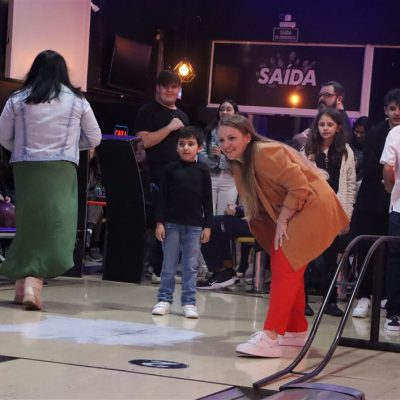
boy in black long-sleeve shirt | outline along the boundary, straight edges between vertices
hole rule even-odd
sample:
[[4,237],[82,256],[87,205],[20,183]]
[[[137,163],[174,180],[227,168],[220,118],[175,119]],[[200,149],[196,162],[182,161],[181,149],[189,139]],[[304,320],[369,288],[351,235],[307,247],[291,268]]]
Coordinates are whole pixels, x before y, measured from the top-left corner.
[[167,164],[161,179],[161,189],[156,211],[156,236],[162,243],[164,257],[162,267],[160,287],[158,293],[158,303],[153,307],[152,315],[164,315],[168,313],[172,302],[175,283],[175,274],[179,258],[180,250],[182,253],[182,293],[181,300],[184,316],[188,318],[199,318],[196,306],[196,286],[198,259],[201,243],[207,243],[210,237],[213,214],[212,207],[212,201],[211,180],[208,168],[204,164],[196,162],[197,154],[201,149],[204,139],[203,133],[195,127],[189,126],[179,130],[177,150],[180,160]]

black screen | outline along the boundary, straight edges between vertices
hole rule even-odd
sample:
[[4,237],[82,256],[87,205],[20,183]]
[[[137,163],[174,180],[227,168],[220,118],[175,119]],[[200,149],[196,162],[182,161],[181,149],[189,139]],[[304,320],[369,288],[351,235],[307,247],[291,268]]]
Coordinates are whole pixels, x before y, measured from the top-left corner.
[[115,38],[114,48],[108,80],[108,85],[114,87],[142,93],[146,92],[146,87],[148,79],[148,72],[151,55],[151,46],[128,39],[122,37],[117,35]]

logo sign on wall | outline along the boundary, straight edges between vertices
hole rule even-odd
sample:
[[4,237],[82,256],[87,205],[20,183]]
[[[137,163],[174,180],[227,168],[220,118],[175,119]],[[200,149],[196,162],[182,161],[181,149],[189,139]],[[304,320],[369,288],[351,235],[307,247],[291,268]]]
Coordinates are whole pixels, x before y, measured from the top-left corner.
[[188,365],[186,364],[172,361],[160,360],[136,359],[138,360],[130,360],[129,363],[140,366],[152,368],[173,369],[179,369],[188,368]]
[[298,42],[299,36],[299,30],[296,26],[296,22],[292,20],[292,14],[279,14],[280,23],[279,21],[279,27],[273,27],[273,34],[272,41],[291,42]]
[[[246,112],[264,114],[282,114],[314,117],[317,106],[319,88],[322,83],[333,80],[341,83],[345,89],[345,107],[349,115],[355,117],[360,116],[367,106],[363,94],[369,88],[370,80],[364,78],[365,69],[364,64],[368,57],[368,46],[356,45],[325,45],[319,44],[239,42],[213,41],[212,46],[212,57],[210,69],[209,94],[208,102],[210,107],[216,107],[224,98],[234,98],[240,106],[241,111]],[[294,95],[297,99],[297,103],[293,104]]]

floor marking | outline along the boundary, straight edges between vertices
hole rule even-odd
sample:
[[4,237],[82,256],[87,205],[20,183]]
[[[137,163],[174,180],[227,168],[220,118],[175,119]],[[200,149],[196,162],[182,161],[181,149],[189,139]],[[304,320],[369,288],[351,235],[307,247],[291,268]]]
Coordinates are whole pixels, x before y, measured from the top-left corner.
[[0,324],[0,332],[12,332],[19,333],[25,337],[30,339],[47,340],[61,340],[74,342],[82,344],[125,345],[141,346],[143,347],[164,346],[171,346],[176,343],[189,342],[204,335],[203,333],[187,330],[182,330],[172,327],[157,326],[153,325],[112,320],[85,319],[54,316],[49,316],[44,319],[34,323],[10,324]]

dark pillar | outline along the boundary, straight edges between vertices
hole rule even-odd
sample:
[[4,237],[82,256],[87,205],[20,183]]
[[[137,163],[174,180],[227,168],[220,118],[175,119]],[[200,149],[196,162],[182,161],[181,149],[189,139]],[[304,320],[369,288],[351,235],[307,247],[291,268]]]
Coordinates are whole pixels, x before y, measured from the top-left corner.
[[145,162],[145,153],[142,139],[134,137],[119,137],[111,135],[103,135],[103,139],[96,151],[100,161],[100,166],[102,173],[102,180],[105,187],[107,203],[106,212],[106,239],[105,243],[103,279],[114,281],[140,283],[142,272],[145,241],[146,220],[145,215],[145,204],[142,181],[143,166]]

